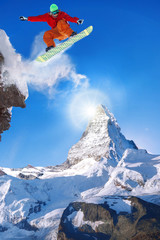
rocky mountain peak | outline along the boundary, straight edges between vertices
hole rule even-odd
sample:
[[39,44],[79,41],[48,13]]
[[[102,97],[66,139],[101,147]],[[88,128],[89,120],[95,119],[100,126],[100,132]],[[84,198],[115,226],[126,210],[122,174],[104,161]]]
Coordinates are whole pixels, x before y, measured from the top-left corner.
[[104,157],[118,161],[120,160],[124,152],[128,148],[137,149],[135,142],[127,140],[121,132],[121,130],[113,114],[109,112],[109,111],[104,105],[99,105],[96,109],[95,115],[90,121],[88,125],[79,142],[72,147],[69,152],[67,160],[67,164],[72,165],[77,163],[86,158],[93,158],[97,161],[100,161]]
[[108,108],[101,104],[96,107],[95,115],[91,121],[97,117],[99,117],[99,118],[103,115],[105,116],[103,117],[107,117],[111,119],[112,119],[112,121],[116,122],[116,120],[114,116],[108,109]]

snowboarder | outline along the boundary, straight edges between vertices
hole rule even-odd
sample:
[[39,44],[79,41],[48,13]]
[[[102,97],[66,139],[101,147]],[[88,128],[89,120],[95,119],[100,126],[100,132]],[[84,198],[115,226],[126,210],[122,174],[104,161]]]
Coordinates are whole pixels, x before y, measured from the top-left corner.
[[77,25],[83,24],[84,19],[80,19],[76,17],[71,17],[66,13],[61,11],[56,4],[52,4],[50,7],[50,12],[42,15],[37,16],[27,17],[21,16],[20,19],[22,21],[41,22],[47,22],[48,24],[52,29],[44,33],[43,39],[47,46],[46,51],[46,52],[55,47],[56,45],[54,41],[54,39],[63,40],[73,36],[77,34],[76,32],[71,29],[69,24],[68,21],[73,22],[79,24]]

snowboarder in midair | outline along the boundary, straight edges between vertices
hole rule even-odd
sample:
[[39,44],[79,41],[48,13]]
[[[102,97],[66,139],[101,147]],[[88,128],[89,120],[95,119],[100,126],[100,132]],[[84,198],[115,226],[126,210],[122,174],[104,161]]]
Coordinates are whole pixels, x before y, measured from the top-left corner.
[[72,17],[70,16],[66,13],[61,11],[56,4],[52,4],[50,7],[50,12],[42,15],[37,16],[27,17],[21,16],[20,19],[22,21],[41,22],[47,22],[48,24],[52,29],[44,33],[43,39],[47,46],[46,51],[47,51],[55,47],[56,45],[54,41],[54,39],[56,39],[60,40],[60,41],[73,36],[77,34],[76,32],[71,29],[69,24],[68,21],[75,23],[79,24],[78,25],[82,24],[84,20],[76,17]]

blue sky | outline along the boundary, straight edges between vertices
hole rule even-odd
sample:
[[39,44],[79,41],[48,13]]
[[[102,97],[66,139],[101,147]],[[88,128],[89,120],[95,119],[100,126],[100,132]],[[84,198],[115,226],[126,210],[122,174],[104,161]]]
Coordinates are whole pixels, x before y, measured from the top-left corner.
[[[92,96],[100,93],[107,98],[99,97],[95,102],[105,104],[116,118],[122,130],[122,133],[129,139],[133,139],[138,146],[156,154],[160,154],[160,129],[159,125],[160,113],[160,70],[159,66],[160,58],[160,16],[159,14],[160,4],[159,0],[147,1],[112,0],[98,1],[73,1],[70,0],[66,1],[59,1],[53,2],[58,5],[60,9],[72,16],[76,16],[85,20],[81,27],[71,22],[71,27],[78,32],[92,24],[94,28],[93,33],[88,37],[82,40],[76,44],[66,52],[79,74],[86,75],[89,80],[88,97],[92,101]],[[38,91],[29,85],[29,97],[26,102],[27,106],[26,109],[14,108],[10,130],[2,134],[2,141],[0,144],[0,165],[6,167],[21,167],[31,164],[35,166],[44,166],[60,164],[66,160],[68,152],[71,146],[77,142],[85,129],[87,121],[78,128],[74,124],[69,114],[68,110],[74,99],[82,90],[73,91],[73,83],[61,81],[56,88],[59,93],[52,98],[48,95],[47,91]],[[28,59],[31,53],[35,37],[41,33],[51,28],[46,23],[40,23],[22,22],[18,20],[19,16],[33,16],[45,13],[49,11],[49,7],[52,1],[32,0],[25,1],[21,0],[1,0],[0,7],[1,12],[0,17],[1,29],[5,30],[16,52],[21,54],[24,59]]]

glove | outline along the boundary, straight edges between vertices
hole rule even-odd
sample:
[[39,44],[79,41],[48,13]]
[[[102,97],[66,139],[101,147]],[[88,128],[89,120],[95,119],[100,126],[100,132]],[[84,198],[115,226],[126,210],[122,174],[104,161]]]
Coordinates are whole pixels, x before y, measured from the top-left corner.
[[79,19],[77,22],[78,26],[79,25],[83,24],[84,20],[85,19]]
[[21,21],[28,21],[28,18],[24,17],[25,16],[21,16],[19,17]]

